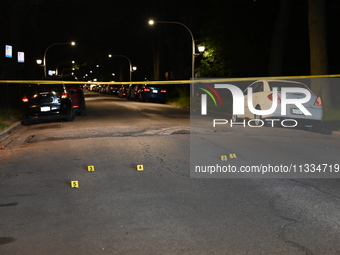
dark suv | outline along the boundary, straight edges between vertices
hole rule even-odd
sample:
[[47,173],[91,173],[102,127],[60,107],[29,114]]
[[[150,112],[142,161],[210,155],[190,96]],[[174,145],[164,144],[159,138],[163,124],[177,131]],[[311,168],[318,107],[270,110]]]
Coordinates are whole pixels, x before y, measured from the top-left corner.
[[55,119],[53,118],[63,119],[67,121],[72,121],[74,118],[74,111],[72,105],[72,101],[71,96],[69,92],[64,84],[34,84],[32,85],[28,85],[27,90],[25,94],[22,99],[23,107],[24,118],[22,123],[25,125],[30,125],[34,121],[38,121],[44,119]]

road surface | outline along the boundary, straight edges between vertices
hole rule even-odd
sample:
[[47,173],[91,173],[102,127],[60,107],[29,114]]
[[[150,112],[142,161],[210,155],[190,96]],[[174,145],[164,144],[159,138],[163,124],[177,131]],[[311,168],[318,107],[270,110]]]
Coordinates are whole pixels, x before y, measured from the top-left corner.
[[[5,149],[0,151],[0,254],[12,255],[73,254],[263,254],[340,254],[340,187],[338,178],[190,178],[190,153],[189,110],[161,104],[130,102],[116,97],[88,92],[86,96],[88,115],[78,117],[72,122],[57,122],[43,123],[21,128],[0,143]],[[218,147],[226,153],[235,153],[238,157],[235,162],[251,165],[270,158],[274,164],[281,157],[280,163],[289,164],[292,155],[303,162],[311,162],[311,157],[316,157],[332,164],[339,163],[340,148],[339,137],[314,133],[302,130],[272,128],[256,129],[239,127],[217,130],[218,135],[212,136],[211,131],[195,129],[196,135],[206,141],[212,141],[209,146],[214,150]],[[73,181],[78,181],[79,188],[70,187]],[[137,171],[137,165],[142,165],[145,171]],[[93,166],[95,171],[88,171],[88,166]]]

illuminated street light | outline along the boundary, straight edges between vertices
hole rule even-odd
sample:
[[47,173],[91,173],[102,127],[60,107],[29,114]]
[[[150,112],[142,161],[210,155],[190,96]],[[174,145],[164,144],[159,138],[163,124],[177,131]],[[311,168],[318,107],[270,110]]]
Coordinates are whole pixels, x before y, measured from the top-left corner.
[[[148,21],[149,25],[153,25],[157,23],[177,24],[182,26],[185,27],[190,34],[192,42],[192,63],[191,78],[194,79],[195,73],[195,55],[196,57],[195,48],[195,43],[193,35],[190,29],[184,24],[179,22],[167,21],[158,21],[150,20]],[[194,88],[193,90],[194,83],[192,83],[192,93],[194,96]]]
[[64,43],[56,43],[49,45],[46,49],[44,53],[43,63],[44,69],[44,75],[46,78],[47,74],[46,58],[47,51],[53,46],[57,45],[61,45],[66,44],[66,45],[71,44],[73,46],[77,45],[76,44],[73,40],[70,44],[70,42]]
[[37,59],[36,62],[38,65],[42,65],[42,60],[41,59]]
[[205,46],[198,46],[198,50],[201,54],[202,53],[205,51]]
[[116,57],[122,57],[128,60],[129,64],[129,72],[130,76],[129,79],[131,83],[132,79],[132,72],[133,72],[138,69],[137,68],[137,67],[134,66],[133,68],[130,60],[130,59],[124,55],[115,55],[109,54],[108,56],[109,58]]

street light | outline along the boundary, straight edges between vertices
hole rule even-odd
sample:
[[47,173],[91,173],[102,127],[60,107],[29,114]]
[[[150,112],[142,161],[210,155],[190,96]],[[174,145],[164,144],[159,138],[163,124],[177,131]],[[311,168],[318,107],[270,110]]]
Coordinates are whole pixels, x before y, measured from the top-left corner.
[[192,68],[191,76],[192,80],[194,78],[195,62],[195,54],[196,56],[195,49],[195,43],[193,35],[190,29],[184,24],[179,22],[165,21],[158,21],[150,20],[148,21],[149,25],[153,25],[157,23],[161,23],[176,24],[180,25],[186,28],[187,30],[190,34],[192,42]]
[[203,45],[199,46],[198,45],[198,50],[201,54],[202,53],[205,51],[205,46],[201,46]]
[[129,64],[129,75],[130,73],[129,77],[130,83],[132,80],[132,72],[133,72],[137,70],[137,67],[133,66],[132,65],[130,60],[127,56],[123,55],[115,55],[109,54],[108,56],[109,58],[116,57],[122,57],[128,60]]
[[[184,24],[179,22],[167,21],[158,21],[150,20],[148,21],[149,25],[153,25],[157,23],[158,23],[177,24],[182,26],[185,27],[190,34],[192,42],[192,63],[191,74],[191,78],[194,79],[195,71],[195,55],[196,57],[195,48],[195,43],[193,35],[190,29]],[[192,83],[192,93],[194,96],[194,83]]]
[[70,44],[70,42],[62,43],[54,43],[48,46],[45,51],[44,54],[43,62],[44,70],[44,75],[46,78],[47,74],[46,58],[47,51],[53,46],[57,45],[61,45],[66,44],[66,45],[71,44],[73,47],[76,44],[73,40]]
[[70,63],[71,62],[71,64],[75,64],[75,61],[61,61],[63,62],[58,63],[57,67],[56,68],[56,75],[58,75],[58,70],[60,65],[66,63]]

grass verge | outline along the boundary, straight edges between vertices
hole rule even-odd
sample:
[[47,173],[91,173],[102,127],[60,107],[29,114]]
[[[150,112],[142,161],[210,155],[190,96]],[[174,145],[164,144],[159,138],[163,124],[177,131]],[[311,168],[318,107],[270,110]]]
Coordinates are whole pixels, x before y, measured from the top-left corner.
[[322,126],[327,129],[329,130],[336,131],[340,131],[340,109],[335,109],[337,110],[325,110],[323,114],[323,121]]
[[1,108],[0,110],[0,132],[7,128],[8,127],[13,123],[16,121],[20,120],[22,116],[21,111],[17,109],[10,109],[7,111],[3,111]]
[[174,91],[169,95],[168,96],[167,103],[169,103],[175,105],[179,107],[188,108],[190,107],[190,88],[187,86],[183,86],[181,87],[176,87]]

